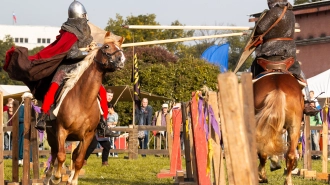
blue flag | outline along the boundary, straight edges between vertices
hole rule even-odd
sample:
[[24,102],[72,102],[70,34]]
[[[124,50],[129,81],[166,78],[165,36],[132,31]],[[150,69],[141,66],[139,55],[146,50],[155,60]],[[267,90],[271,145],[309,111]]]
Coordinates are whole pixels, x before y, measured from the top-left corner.
[[225,43],[227,44],[219,45],[215,45],[211,46],[205,50],[202,54],[201,58],[209,62],[218,66],[219,66],[221,73],[226,72],[228,69],[228,57],[229,47],[229,43]]

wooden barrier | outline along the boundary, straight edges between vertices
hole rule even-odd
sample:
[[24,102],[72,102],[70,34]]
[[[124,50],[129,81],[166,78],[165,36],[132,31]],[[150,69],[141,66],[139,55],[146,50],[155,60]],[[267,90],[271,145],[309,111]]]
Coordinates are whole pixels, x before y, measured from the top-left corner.
[[[322,120],[323,120],[322,126],[310,126],[310,118],[309,116],[305,116],[304,134],[305,146],[303,170],[307,175],[303,177],[306,178],[311,178],[321,180],[330,180],[328,176],[329,176],[328,169],[328,129],[327,114],[326,109],[328,108],[323,108],[325,109],[322,109],[323,112],[323,116]],[[321,145],[322,151],[313,151],[311,148],[312,139],[311,138],[311,130],[319,131],[322,130],[322,147]],[[311,159],[312,155],[321,155],[322,161],[322,172],[317,172],[312,170],[312,164]],[[326,105],[324,106],[328,106],[328,99],[326,101]]]
[[[38,152],[39,148],[38,145],[37,132],[31,123],[35,123],[35,118],[36,114],[31,105],[31,99],[32,95],[28,95],[28,96],[24,98],[24,123],[20,126],[24,126],[23,137],[24,146],[23,151],[23,167],[22,184],[40,183],[39,174],[39,156]],[[12,127],[6,128],[6,131],[11,130],[12,132],[12,151],[5,151],[1,150],[0,156],[3,160],[3,154],[12,156],[12,184],[15,184],[19,182],[19,170],[18,166],[19,150],[19,126],[20,128],[19,119],[19,111],[20,107],[18,101],[15,100],[13,103],[13,109],[14,115],[12,121]],[[33,178],[30,177],[30,152],[32,152],[33,166],[32,164],[33,174]],[[29,150],[32,148],[32,151]]]
[[[256,146],[255,141],[253,138],[251,130],[246,128],[254,125],[251,112],[242,112],[243,108],[241,102],[243,99],[248,97],[240,97],[239,93],[238,80],[234,73],[226,73],[218,75],[219,101],[219,107],[221,119],[221,126],[225,153],[229,184],[234,185],[249,184],[254,185],[258,183],[256,163],[253,164],[256,148],[249,148],[252,146]],[[248,90],[251,92],[246,91],[240,94],[253,94],[252,89],[252,83],[245,83],[241,85],[247,86],[241,89]],[[244,103],[244,109],[250,109],[254,110],[254,106],[251,100],[245,100],[242,102],[251,102],[249,103]],[[243,75],[242,78],[248,78],[248,75]],[[241,80],[243,81],[250,81],[251,79]],[[245,117],[244,114],[250,114]],[[249,144],[254,141],[254,144]]]

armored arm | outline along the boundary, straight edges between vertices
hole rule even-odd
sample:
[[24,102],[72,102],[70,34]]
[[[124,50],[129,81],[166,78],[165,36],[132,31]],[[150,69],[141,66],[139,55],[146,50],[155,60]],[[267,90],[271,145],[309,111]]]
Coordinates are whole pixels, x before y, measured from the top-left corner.
[[256,26],[255,36],[260,35],[267,31],[275,22],[280,16],[283,11],[283,8],[278,7],[274,7],[269,10],[258,23]]
[[67,55],[67,59],[82,59],[86,57],[88,53],[87,51],[83,51],[79,50],[77,42],[74,44],[73,45],[69,51]]

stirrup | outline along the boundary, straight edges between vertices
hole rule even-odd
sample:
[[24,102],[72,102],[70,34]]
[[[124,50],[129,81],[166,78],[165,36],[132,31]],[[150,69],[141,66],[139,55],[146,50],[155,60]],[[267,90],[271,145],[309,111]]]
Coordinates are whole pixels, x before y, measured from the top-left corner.
[[38,116],[38,120],[35,126],[35,128],[42,131],[46,130],[46,123],[45,119],[46,121],[46,116],[47,116],[46,114],[42,112],[41,115]]

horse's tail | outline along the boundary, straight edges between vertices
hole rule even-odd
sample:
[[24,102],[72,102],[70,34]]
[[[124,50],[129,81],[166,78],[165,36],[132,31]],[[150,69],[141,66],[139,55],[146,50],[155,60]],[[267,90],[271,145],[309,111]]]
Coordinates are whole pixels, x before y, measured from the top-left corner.
[[284,142],[282,138],[283,128],[285,121],[286,97],[284,92],[276,89],[272,91],[266,96],[263,107],[260,112],[256,116],[256,120],[257,126],[256,135],[258,151],[267,155],[282,154],[285,149],[284,146]]

